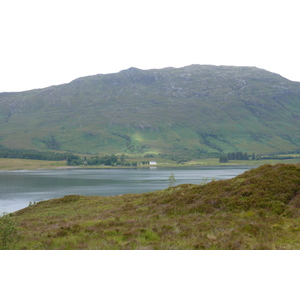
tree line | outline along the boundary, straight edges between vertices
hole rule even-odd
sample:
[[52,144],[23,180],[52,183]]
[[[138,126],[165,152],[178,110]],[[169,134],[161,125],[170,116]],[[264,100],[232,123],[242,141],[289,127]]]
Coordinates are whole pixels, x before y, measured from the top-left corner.
[[40,152],[36,150],[14,149],[10,149],[2,147],[0,150],[0,158],[5,158],[28,159],[36,160],[57,161],[66,161],[66,165],[71,166],[85,165],[92,166],[100,165],[115,166],[137,166],[137,163],[135,162],[130,163],[125,161],[125,155],[117,156],[115,154],[103,156],[93,156],[90,158],[83,157],[69,153]]
[[137,162],[130,163],[125,161],[125,155],[117,156],[114,154],[111,155],[101,156],[93,156],[90,158],[85,157],[83,158],[76,155],[68,156],[66,164],[69,166],[75,166],[82,165],[95,166],[99,165],[112,166],[137,166]]
[[29,150],[13,149],[1,148],[0,151],[0,158],[10,158],[27,159],[40,160],[55,161],[59,161],[66,160],[68,156],[69,156],[73,154],[65,153],[44,152],[40,152],[35,150]]
[[221,163],[225,163],[231,160],[247,160],[251,159],[254,160],[256,159],[256,155],[253,153],[252,155],[248,155],[248,153],[244,153],[240,151],[239,152],[235,152],[224,154],[221,155],[219,159],[220,164]]

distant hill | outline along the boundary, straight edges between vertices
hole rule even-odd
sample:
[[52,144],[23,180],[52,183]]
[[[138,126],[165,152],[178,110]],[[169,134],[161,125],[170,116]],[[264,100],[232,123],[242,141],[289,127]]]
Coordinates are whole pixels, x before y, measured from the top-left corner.
[[294,151],[300,148],[300,83],[290,81],[277,74],[253,67],[239,67],[200,65],[192,65],[187,67],[146,70],[131,68],[115,74],[97,75],[80,78],[66,84],[24,92],[0,94],[0,146],[10,148],[44,150],[59,150],[90,154],[109,153],[165,154],[194,156],[213,155],[218,153],[240,151],[259,154]]

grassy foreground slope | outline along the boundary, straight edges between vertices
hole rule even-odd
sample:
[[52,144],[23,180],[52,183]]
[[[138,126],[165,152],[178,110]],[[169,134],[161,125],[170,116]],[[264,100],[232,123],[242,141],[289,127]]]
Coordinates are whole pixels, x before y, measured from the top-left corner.
[[109,197],[68,195],[62,198],[40,202],[12,214],[12,218],[21,229],[21,239],[16,245],[16,249],[300,249],[300,165],[282,164],[272,165],[264,165],[246,172],[232,179],[212,182],[204,185],[198,185],[186,184],[169,188],[165,190],[140,194],[131,194]]

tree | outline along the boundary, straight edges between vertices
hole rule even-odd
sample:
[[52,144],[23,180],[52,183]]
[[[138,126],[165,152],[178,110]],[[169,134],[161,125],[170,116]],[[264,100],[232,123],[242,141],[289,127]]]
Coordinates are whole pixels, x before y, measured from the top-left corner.
[[248,153],[244,153],[243,161],[244,160],[249,160],[249,158]]
[[252,155],[252,160],[255,160],[256,158],[254,152]]
[[116,155],[114,154],[112,154],[110,158],[111,162],[111,164],[115,163],[115,165],[118,161],[118,159]]
[[221,155],[219,159],[219,163],[227,163],[228,161],[228,156],[224,154],[225,155]]
[[173,172],[172,174],[171,172],[171,174],[168,179],[169,181],[169,187],[173,187],[175,185],[176,179]]
[[125,162],[125,156],[123,153],[120,158],[120,161],[123,165]]
[[236,160],[243,160],[243,154],[240,150],[239,152],[236,152]]

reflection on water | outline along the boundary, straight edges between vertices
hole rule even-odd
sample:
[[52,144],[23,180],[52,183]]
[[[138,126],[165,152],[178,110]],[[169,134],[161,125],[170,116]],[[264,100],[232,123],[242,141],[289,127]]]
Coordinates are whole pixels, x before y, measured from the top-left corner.
[[217,180],[228,179],[236,176],[251,168],[247,166],[235,166],[233,167],[201,167],[179,168],[160,168],[138,169],[78,169],[19,171],[4,171],[0,172],[0,211],[12,212],[28,206],[29,202],[46,200],[60,197],[71,194],[108,196],[129,193],[139,193],[164,189],[168,187],[168,179],[172,172],[176,179],[176,185],[187,183],[199,184],[204,180],[210,180],[213,178]]

